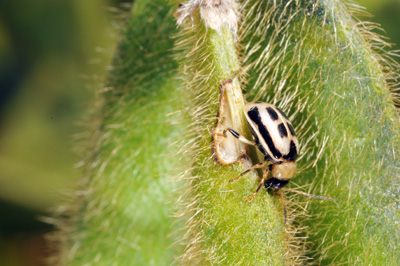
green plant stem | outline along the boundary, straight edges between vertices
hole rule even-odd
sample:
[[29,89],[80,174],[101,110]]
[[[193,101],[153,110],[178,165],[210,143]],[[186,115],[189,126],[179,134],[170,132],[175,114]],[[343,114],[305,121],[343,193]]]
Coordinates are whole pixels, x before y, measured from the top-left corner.
[[[249,167],[240,163],[230,166],[221,166],[214,161],[212,157],[210,128],[215,126],[219,105],[219,86],[224,80],[233,78],[240,71],[240,67],[236,48],[234,32],[227,25],[223,25],[220,30],[207,28],[198,13],[194,13],[189,23],[184,25],[177,44],[185,58],[182,64],[187,82],[186,89],[189,95],[188,108],[192,121],[190,138],[195,139],[185,149],[193,155],[193,169],[189,175],[188,193],[186,207],[188,218],[186,240],[186,253],[180,258],[184,265],[285,265],[285,258],[286,246],[283,222],[283,213],[280,198],[271,196],[263,190],[249,203],[244,202],[255,190],[259,182],[258,175],[251,173],[234,183],[228,183],[230,179],[237,176]],[[240,108],[239,104],[235,109]]]

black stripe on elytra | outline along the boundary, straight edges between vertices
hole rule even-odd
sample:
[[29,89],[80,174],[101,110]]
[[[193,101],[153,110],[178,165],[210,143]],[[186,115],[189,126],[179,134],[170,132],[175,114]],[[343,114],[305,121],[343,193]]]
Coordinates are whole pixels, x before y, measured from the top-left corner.
[[278,126],[278,130],[281,138],[286,137],[287,137],[288,134],[287,133],[286,127],[285,127],[284,123],[280,123]]
[[254,136],[255,141],[256,145],[261,152],[266,156],[268,156],[268,154],[262,146],[259,141],[259,139],[257,135],[254,131],[252,127],[249,124],[249,127],[253,136]]
[[249,117],[258,127],[259,131],[261,135],[264,139],[268,146],[273,156],[277,159],[281,158],[283,156],[282,155],[275,147],[271,137],[268,131],[262,122],[261,119],[258,108],[257,107],[253,107],[247,113]]
[[267,152],[259,142],[259,141],[258,137],[255,137],[256,141],[256,144],[259,150],[266,156],[268,156],[268,153]]
[[295,133],[293,126],[292,127],[291,123],[288,122],[287,124],[290,132],[291,132],[292,136],[296,136]]
[[278,115],[274,109],[270,107],[267,107],[266,109],[269,114],[270,118],[274,121],[278,119]]
[[294,161],[296,160],[298,155],[296,146],[294,142],[293,143],[293,139],[290,144],[290,150],[288,154],[283,156],[284,159],[288,161]]

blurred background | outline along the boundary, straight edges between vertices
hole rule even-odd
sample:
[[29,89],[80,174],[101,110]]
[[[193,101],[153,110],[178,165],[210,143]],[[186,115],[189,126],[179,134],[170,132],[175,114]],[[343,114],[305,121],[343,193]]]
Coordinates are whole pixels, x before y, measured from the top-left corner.
[[[50,209],[62,204],[66,193],[71,192],[82,175],[79,165],[80,158],[75,148],[80,148],[75,139],[84,131],[84,125],[80,124],[88,109],[93,103],[96,88],[100,88],[103,82],[125,20],[128,16],[130,7],[132,1],[104,0],[20,0],[20,1],[0,1],[0,266],[29,265],[44,265],[43,259],[52,252],[44,243],[43,234],[51,230],[51,225],[42,222],[40,218],[47,215]],[[379,23],[389,38],[388,42],[400,44],[400,0],[357,0],[356,3],[365,7],[372,17],[361,17],[361,19]],[[391,50],[400,50],[400,45],[394,45]]]
[[73,185],[82,177],[81,170],[76,167],[80,160],[78,153],[72,147],[79,149],[79,143],[75,140],[84,129],[80,123],[87,107],[92,105],[95,90],[102,84],[117,43],[119,34],[129,11],[130,1],[106,0],[22,0],[18,1],[0,1],[0,266],[17,265],[44,265],[43,259],[52,251],[46,248],[42,235],[53,228],[40,220],[40,216],[45,216],[50,209],[62,203],[65,194],[73,190]]

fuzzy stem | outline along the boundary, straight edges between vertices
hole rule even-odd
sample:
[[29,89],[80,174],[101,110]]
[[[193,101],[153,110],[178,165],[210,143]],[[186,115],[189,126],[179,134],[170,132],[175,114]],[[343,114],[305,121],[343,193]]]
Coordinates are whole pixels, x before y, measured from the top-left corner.
[[[181,9],[195,11],[186,17],[191,17],[183,23],[182,30],[177,43],[177,48],[182,50],[181,55],[185,57],[182,64],[187,82],[186,88],[190,98],[188,110],[192,120],[190,139],[195,139],[184,148],[193,155],[193,168],[189,176],[188,191],[185,210],[188,216],[186,240],[186,251],[181,258],[183,265],[285,265],[286,245],[283,222],[283,211],[280,198],[269,195],[264,189],[249,203],[244,202],[254,191],[258,185],[259,179],[257,173],[250,173],[233,184],[228,181],[248,168],[250,163],[247,159],[243,159],[244,164],[238,163],[232,166],[221,166],[213,160],[212,148],[210,129],[214,127],[219,109],[219,87],[225,80],[234,78],[240,70],[236,41],[235,30],[227,23],[217,26],[208,24],[206,11],[209,9],[203,7],[191,8],[191,1]],[[234,101],[229,98],[232,110],[243,110],[243,101]],[[237,85],[232,87],[241,95],[240,87]],[[242,119],[243,111],[233,119]],[[251,139],[250,135],[245,131],[240,133]],[[186,16],[183,10],[179,15]]]
[[173,234],[182,226],[172,217],[175,199],[180,196],[175,193],[178,183],[172,182],[171,178],[184,162],[175,160],[178,147],[175,143],[182,136],[183,128],[176,120],[182,121],[182,116],[176,112],[182,104],[177,95],[181,95],[179,82],[175,79],[177,64],[169,54],[174,41],[169,37],[176,31],[175,21],[169,7],[164,1],[142,0],[135,2],[131,18],[126,27],[105,88],[102,92],[101,123],[96,130],[95,147],[90,159],[86,163],[88,174],[87,187],[83,194],[83,205],[76,214],[76,223],[72,228],[64,252],[62,264],[73,265],[170,265],[182,251],[179,245],[172,245],[182,237]]

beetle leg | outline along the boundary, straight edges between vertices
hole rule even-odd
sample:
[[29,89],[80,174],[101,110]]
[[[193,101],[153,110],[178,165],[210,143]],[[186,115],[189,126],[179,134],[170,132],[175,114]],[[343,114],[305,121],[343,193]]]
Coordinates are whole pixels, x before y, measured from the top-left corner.
[[236,138],[240,141],[249,145],[255,146],[257,144],[253,141],[251,141],[247,139],[242,135],[238,133],[238,132],[230,128],[226,128],[225,130],[224,128],[223,134],[218,134],[216,135],[222,136],[226,138],[227,137],[227,133],[228,131]]
[[265,166],[268,162],[269,161],[264,161],[263,163],[259,163],[254,165],[245,171],[243,172],[238,176],[228,181],[231,183],[234,182],[238,180],[245,175],[251,171],[255,169],[261,168]]
[[263,185],[266,179],[267,179],[268,171],[265,171],[264,175],[263,173],[263,177],[260,181],[259,185],[256,190],[249,198],[244,201],[247,202],[248,202],[252,200],[256,195],[259,191]]

